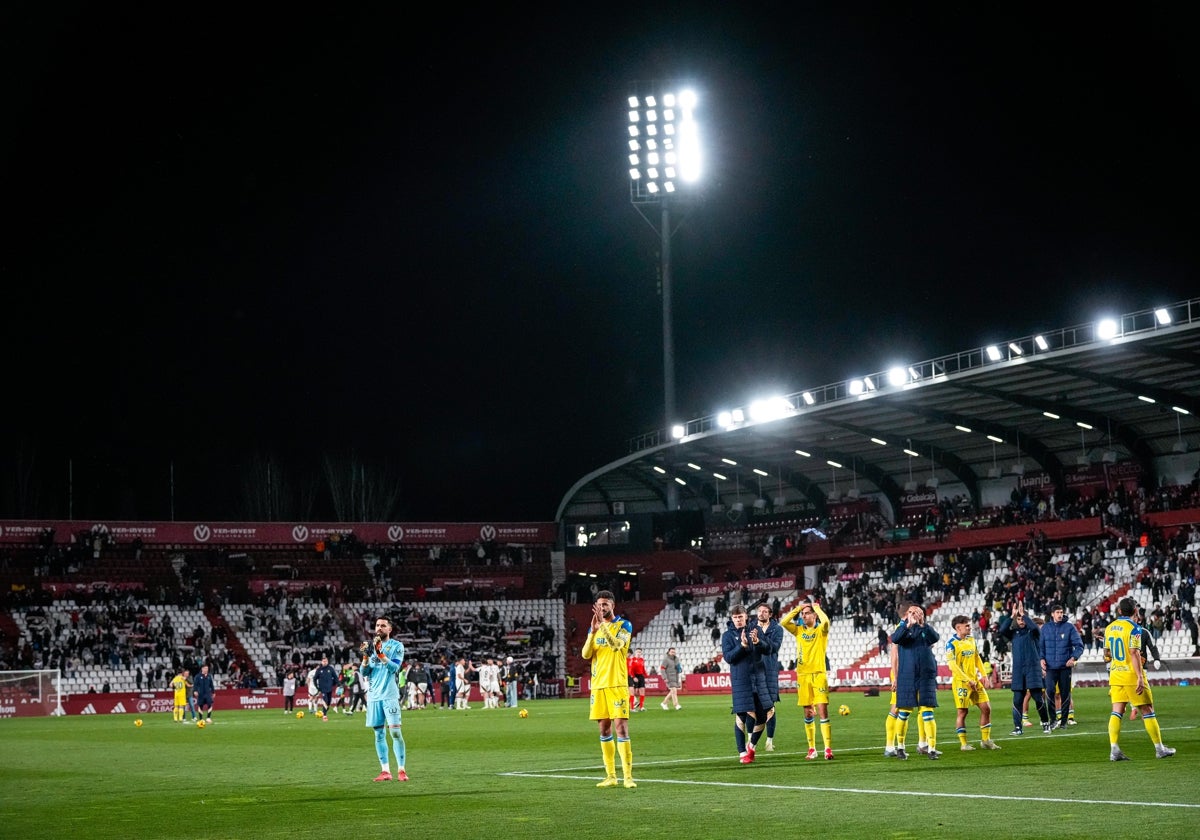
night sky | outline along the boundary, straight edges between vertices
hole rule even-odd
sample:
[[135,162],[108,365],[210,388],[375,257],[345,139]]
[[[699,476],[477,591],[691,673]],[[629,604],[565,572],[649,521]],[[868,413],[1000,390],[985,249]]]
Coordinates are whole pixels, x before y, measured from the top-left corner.
[[0,135],[6,239],[1,255],[8,347],[0,441],[0,516],[64,516],[68,463],[77,518],[236,519],[246,465],[264,458],[302,474],[343,455],[393,474],[399,495],[391,519],[415,521],[549,520],[575,480],[627,452],[627,440],[664,424],[657,235],[630,203],[624,156],[625,99],[634,82],[674,78],[694,83],[706,159],[705,198],[687,213],[673,239],[678,414],[688,420],[770,392],[791,392],[872,370],[1196,295],[1197,84],[1191,30],[1171,5],[1103,12],[926,4],[858,4],[849,10],[791,4],[679,4],[668,14],[608,4],[518,13],[422,10],[281,6],[274,13],[224,5],[23,3],[0,12],[6,111]]

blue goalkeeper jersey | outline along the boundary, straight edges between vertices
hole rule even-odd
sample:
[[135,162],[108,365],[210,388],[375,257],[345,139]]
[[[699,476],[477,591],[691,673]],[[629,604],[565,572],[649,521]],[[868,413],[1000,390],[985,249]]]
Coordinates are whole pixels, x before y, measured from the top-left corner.
[[382,645],[383,658],[373,652],[364,666],[360,669],[367,679],[367,702],[392,700],[399,701],[399,687],[395,676],[400,672],[405,656],[405,649],[402,643],[394,639],[390,639]]

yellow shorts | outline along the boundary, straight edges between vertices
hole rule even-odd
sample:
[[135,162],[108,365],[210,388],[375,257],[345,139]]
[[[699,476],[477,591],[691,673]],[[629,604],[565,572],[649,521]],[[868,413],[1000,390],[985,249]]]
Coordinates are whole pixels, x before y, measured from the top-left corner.
[[985,688],[980,684],[973,690],[965,683],[954,682],[951,687],[956,709],[967,709],[983,703],[990,703],[990,699]]
[[809,674],[797,674],[797,697],[799,706],[819,705],[828,703],[828,691],[827,676],[825,672]]
[[1136,685],[1115,685],[1110,687],[1109,693],[1112,703],[1118,703],[1120,702],[1131,703],[1136,706],[1150,705],[1153,703],[1151,689],[1147,684],[1141,694],[1135,693]]
[[590,720],[625,719],[629,719],[629,693],[628,686],[603,689],[603,688],[592,689],[590,693]]

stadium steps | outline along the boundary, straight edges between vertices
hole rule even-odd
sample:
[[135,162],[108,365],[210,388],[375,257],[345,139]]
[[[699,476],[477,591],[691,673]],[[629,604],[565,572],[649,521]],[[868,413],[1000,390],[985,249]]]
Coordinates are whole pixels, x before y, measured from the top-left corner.
[[259,686],[272,684],[266,680],[257,663],[243,645],[237,633],[236,629],[229,625],[226,621],[219,607],[205,606],[203,611],[211,626],[224,628],[225,647],[229,651],[232,660],[239,663],[253,674],[257,678]]

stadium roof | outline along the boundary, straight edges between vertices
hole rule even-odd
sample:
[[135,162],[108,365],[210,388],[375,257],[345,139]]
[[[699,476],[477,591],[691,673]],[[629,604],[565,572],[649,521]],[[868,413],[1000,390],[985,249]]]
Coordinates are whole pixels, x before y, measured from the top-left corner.
[[715,415],[690,421],[675,441],[663,429],[631,441],[630,454],[581,478],[561,501],[556,519],[667,512],[670,484],[674,484],[678,510],[709,510],[714,503],[783,506],[822,509],[828,500],[883,492],[898,510],[899,497],[916,486],[961,484],[978,504],[980,483],[1021,471],[1045,471],[1059,487],[1066,472],[1091,464],[1136,461],[1149,476],[1158,457],[1200,452],[1200,297],[1167,307],[1128,314],[1108,325],[1087,324],[978,348],[790,395],[776,402],[778,419],[753,420],[748,406],[741,421]]

